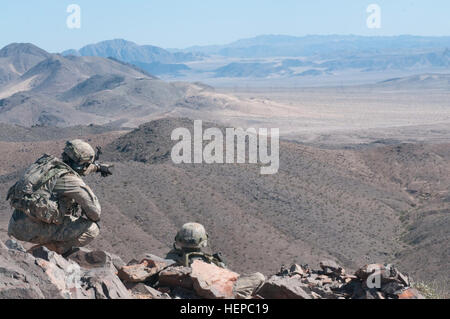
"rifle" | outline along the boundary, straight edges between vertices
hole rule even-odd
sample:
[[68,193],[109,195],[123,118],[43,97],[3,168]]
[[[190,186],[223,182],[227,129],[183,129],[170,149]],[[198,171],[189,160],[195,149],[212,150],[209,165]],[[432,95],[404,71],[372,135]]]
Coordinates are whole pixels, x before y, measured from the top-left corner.
[[108,164],[102,163],[98,160],[100,160],[100,156],[103,154],[102,149],[100,146],[97,146],[96,149],[96,153],[94,159],[94,164],[97,168],[97,171],[99,174],[100,172],[102,177],[106,177],[112,175],[113,173],[111,169],[115,166],[112,164]]

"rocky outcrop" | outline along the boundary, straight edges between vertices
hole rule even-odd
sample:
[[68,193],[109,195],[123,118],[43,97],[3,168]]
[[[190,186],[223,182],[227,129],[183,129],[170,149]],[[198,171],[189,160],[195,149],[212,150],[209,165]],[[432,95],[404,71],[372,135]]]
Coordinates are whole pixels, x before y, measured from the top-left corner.
[[134,260],[126,264],[118,256],[102,251],[91,251],[83,248],[71,254],[67,259],[43,247],[36,249],[29,253],[18,243],[9,239],[6,244],[0,243],[0,299],[177,299],[253,299],[420,299],[424,298],[417,290],[411,287],[411,279],[392,265],[378,264],[367,265],[356,271],[354,275],[346,274],[345,269],[332,260],[321,261],[319,270],[313,270],[309,266],[294,264],[288,268],[284,267],[276,274],[267,279],[260,273],[242,275],[196,259],[190,267],[177,266],[174,261],[165,259],[149,254],[144,255],[140,261]]

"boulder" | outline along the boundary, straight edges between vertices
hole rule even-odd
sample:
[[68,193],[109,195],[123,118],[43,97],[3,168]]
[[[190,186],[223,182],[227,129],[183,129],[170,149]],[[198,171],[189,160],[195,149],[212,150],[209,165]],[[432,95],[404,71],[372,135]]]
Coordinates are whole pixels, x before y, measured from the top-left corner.
[[132,299],[132,295],[127,289],[121,281],[111,269],[105,268],[97,268],[86,271],[83,275],[81,279],[82,285],[84,289],[96,299]]
[[156,274],[168,266],[165,262],[161,262],[145,259],[140,262],[142,263],[127,266],[123,266],[119,269],[118,274],[119,278],[124,281],[137,283],[138,282],[145,282],[149,280]]
[[179,287],[190,290],[193,289],[193,281],[191,277],[192,269],[188,267],[178,266],[170,266],[159,273],[159,286],[175,287]]
[[234,297],[237,299],[247,299],[251,298],[260,286],[264,283],[266,279],[264,275],[260,273],[256,273],[248,275],[243,275],[238,278],[234,285],[233,290]]
[[70,299],[75,298],[79,299],[88,298],[81,287],[79,279],[81,275],[80,267],[75,263],[71,263],[67,261],[59,255],[48,252],[50,257],[46,260],[15,249],[0,250],[0,264],[2,265],[0,273],[0,283],[4,284],[4,288],[0,288],[2,297],[21,298]]
[[85,248],[79,248],[76,252],[67,257],[72,260],[79,264],[82,267],[88,269],[107,267],[113,267],[117,270],[126,265],[124,261],[118,256],[107,252],[98,250],[96,251],[92,251]]
[[208,299],[228,299],[233,298],[233,287],[239,276],[238,274],[226,269],[221,268],[213,264],[206,263],[195,259],[191,266],[192,270],[191,277],[193,280],[193,286],[195,291],[198,296]]
[[307,285],[303,283],[297,278],[292,278],[276,276],[272,276],[269,280],[265,282],[262,286],[256,293],[259,296],[265,299],[312,299],[312,295],[310,294],[310,290]]
[[[7,249],[1,249],[0,258],[0,299],[43,299],[46,297],[39,287],[39,283],[38,278],[29,276],[25,270],[21,268],[12,260],[3,255],[3,252],[7,252]],[[32,264],[35,261],[31,261]]]

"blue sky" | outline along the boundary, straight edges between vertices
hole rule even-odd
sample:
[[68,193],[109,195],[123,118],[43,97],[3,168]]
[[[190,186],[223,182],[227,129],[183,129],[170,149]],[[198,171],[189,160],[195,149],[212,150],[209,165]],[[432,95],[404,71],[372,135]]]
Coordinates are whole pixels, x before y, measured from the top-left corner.
[[[239,39],[264,34],[283,34],[300,36],[310,34],[340,34],[385,35],[411,34],[416,35],[450,35],[450,1],[446,0],[318,0],[171,0],[89,0],[2,0],[0,6],[0,48],[12,42],[31,42],[51,52],[58,52],[71,48],[78,49],[84,45],[109,39],[122,38],[142,44],[150,44],[168,48],[183,48],[194,45],[224,44]],[[66,9],[69,4],[78,4],[81,8],[81,29],[69,29],[66,24],[67,15]],[[366,23],[368,15],[366,8],[374,2],[381,7],[381,29],[368,29]]]

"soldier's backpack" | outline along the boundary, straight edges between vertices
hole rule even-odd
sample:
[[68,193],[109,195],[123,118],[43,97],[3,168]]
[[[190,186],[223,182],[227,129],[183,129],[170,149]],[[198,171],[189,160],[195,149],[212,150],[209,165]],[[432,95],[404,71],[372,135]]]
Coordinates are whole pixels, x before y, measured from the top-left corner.
[[23,212],[35,221],[40,221],[49,224],[61,224],[64,217],[59,210],[57,200],[53,194],[54,183],[47,183],[55,177],[60,177],[66,174],[71,173],[76,174],[69,166],[60,160],[50,155],[44,155],[28,168],[27,170],[17,183],[10,188],[7,195],[7,200],[9,200],[12,207]]

